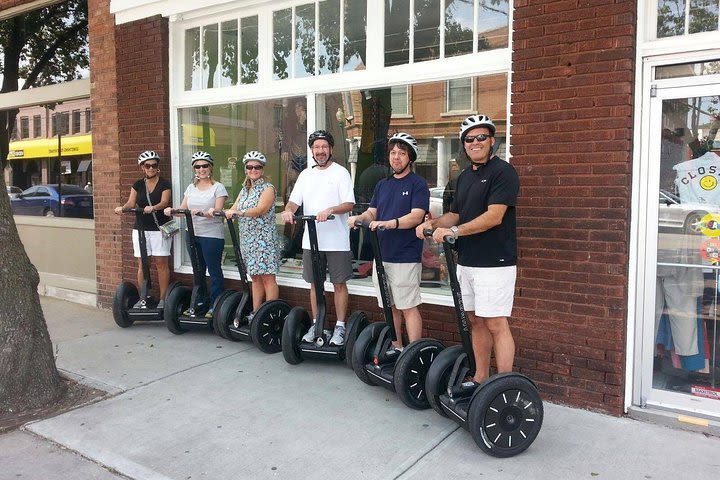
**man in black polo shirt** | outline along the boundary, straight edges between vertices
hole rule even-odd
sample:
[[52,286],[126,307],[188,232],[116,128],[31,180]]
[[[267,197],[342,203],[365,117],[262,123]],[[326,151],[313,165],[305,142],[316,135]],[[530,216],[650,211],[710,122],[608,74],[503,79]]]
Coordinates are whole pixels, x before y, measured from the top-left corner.
[[440,243],[446,235],[454,235],[457,239],[458,261],[458,275],[464,304],[470,324],[476,369],[473,380],[480,383],[489,377],[490,353],[494,347],[498,373],[512,372],[515,346],[508,322],[512,310],[516,273],[517,248],[515,207],[519,189],[519,177],[512,166],[493,154],[495,124],[485,115],[472,115],[461,123],[460,139],[471,165],[458,176],[456,195],[449,212],[438,218],[419,225],[416,230],[417,237],[423,238],[423,230],[429,228],[435,229],[433,238]]

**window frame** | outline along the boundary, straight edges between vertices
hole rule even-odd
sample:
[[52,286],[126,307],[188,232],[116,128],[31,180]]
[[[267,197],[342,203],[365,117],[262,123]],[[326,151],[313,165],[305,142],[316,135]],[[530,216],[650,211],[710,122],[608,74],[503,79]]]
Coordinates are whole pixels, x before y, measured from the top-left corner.
[[[445,101],[445,108],[444,115],[458,115],[475,113],[476,109],[475,101],[476,83],[473,77],[463,77],[459,78],[447,79],[444,84],[445,89],[444,93]],[[470,82],[470,104],[468,108],[456,109],[450,109],[450,90],[451,88],[450,83],[458,80],[464,80],[469,78]]]
[[[170,82],[170,125],[172,178],[174,200],[179,201],[186,186],[180,184],[181,156],[179,113],[181,108],[259,101],[286,97],[307,96],[307,127],[309,131],[316,125],[315,110],[315,97],[320,94],[390,87],[395,85],[445,81],[451,78],[472,77],[482,75],[507,74],[508,87],[505,93],[509,123],[509,83],[511,78],[512,32],[509,28],[508,47],[390,67],[384,67],[384,14],[378,15],[379,0],[368,0],[367,9],[365,70],[344,71],[341,67],[337,73],[310,76],[279,81],[273,78],[272,12],[312,2],[293,0],[218,9],[204,15],[200,10],[170,17],[169,60]],[[185,30],[253,15],[258,15],[258,78],[256,83],[197,90],[185,90]],[[423,300],[430,304],[452,305],[451,295],[444,291],[438,294],[423,294]],[[181,242],[175,242],[174,269],[180,273],[191,273],[190,267],[181,263]],[[278,284],[307,290],[308,286],[302,279],[290,278],[278,275]],[[375,295],[373,286],[348,285],[350,293],[365,296]],[[224,271],[227,278],[237,278],[237,271],[229,269]],[[509,4],[508,24],[512,25],[513,9],[511,0]],[[509,132],[507,132],[506,158],[509,158]],[[332,291],[332,284],[326,284],[327,290]]]

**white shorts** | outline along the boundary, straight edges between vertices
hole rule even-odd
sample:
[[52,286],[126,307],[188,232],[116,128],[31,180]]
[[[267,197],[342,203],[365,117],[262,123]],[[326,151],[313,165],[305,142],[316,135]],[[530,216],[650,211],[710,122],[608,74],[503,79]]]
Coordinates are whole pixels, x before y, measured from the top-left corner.
[[465,311],[473,311],[477,316],[486,318],[499,317],[509,317],[512,311],[517,270],[516,266],[498,267],[468,267],[457,265],[457,274],[462,294],[462,299]]
[[[422,269],[421,263],[393,263],[383,262],[386,277],[389,291],[389,303],[398,309],[403,310],[415,307],[421,303],[420,284]],[[375,266],[373,263],[373,273],[372,278],[378,300],[378,306],[383,308],[379,284],[376,272]]]
[[[169,256],[170,254],[172,242],[172,238],[163,238],[161,231],[145,231],[146,243],[146,247],[148,256]],[[132,236],[134,256],[138,258],[141,256],[139,242],[139,233],[137,229],[133,229]]]

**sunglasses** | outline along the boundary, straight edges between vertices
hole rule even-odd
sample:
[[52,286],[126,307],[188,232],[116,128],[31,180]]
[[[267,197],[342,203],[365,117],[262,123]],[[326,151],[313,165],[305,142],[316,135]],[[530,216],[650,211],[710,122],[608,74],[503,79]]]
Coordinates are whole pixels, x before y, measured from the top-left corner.
[[483,134],[479,134],[477,135],[473,135],[475,136],[468,135],[464,138],[464,142],[469,144],[474,142],[476,139],[480,142],[482,142],[491,137],[489,136],[491,135]]
[[148,169],[157,169],[159,168],[159,164],[155,163],[153,164],[149,164],[145,163],[144,165],[143,163],[143,168]]
[[245,166],[246,170],[262,170],[264,167],[261,165],[247,165]]
[[210,164],[196,164],[198,165],[193,165],[193,168],[197,170],[198,169],[206,168],[210,168]]

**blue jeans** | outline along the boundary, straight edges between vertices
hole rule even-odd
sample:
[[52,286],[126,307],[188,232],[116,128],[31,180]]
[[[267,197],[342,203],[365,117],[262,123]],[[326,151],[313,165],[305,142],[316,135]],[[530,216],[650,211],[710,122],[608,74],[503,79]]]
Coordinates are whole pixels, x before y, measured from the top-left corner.
[[222,255],[224,248],[224,239],[204,237],[196,237],[196,241],[198,246],[198,256],[200,271],[204,274],[206,270],[210,273],[210,288],[211,300],[213,301],[221,294],[224,289],[223,284],[224,279],[221,264]]

